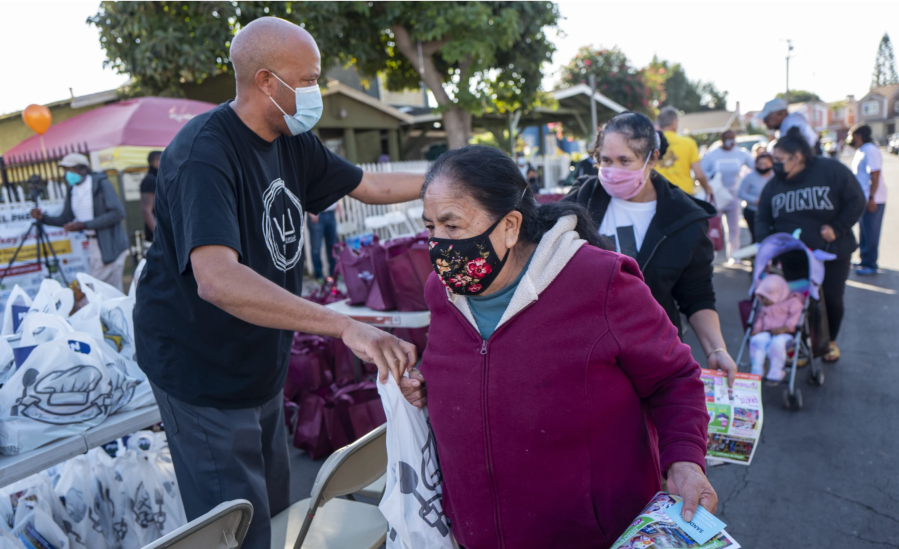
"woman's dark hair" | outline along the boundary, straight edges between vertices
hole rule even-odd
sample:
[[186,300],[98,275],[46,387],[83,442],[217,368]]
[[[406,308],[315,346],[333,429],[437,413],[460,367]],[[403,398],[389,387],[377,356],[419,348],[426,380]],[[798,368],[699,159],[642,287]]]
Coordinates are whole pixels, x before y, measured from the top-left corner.
[[624,112],[615,116],[603,125],[598,132],[593,146],[594,158],[598,160],[604,136],[611,133],[617,133],[623,135],[627,140],[628,145],[638,158],[645,159],[651,151],[658,149],[660,153],[660,157],[664,156],[668,148],[668,142],[663,132],[656,130],[651,120],[643,114],[634,112]]
[[560,202],[540,205],[536,202],[533,192],[514,161],[499,149],[485,146],[469,146],[450,151],[439,157],[427,172],[421,194],[423,198],[430,183],[439,177],[444,177],[463,188],[488,214],[494,222],[516,209],[522,216],[521,239],[530,243],[539,243],[544,234],[554,227],[560,218],[570,215],[577,216],[576,230],[580,238],[601,249],[610,249],[608,241],[599,235],[598,229],[584,207],[572,202]]
[[872,131],[870,127],[866,124],[861,124],[853,127],[849,130],[849,134],[850,140],[853,135],[859,135],[863,143],[873,143],[872,135]]
[[794,154],[798,153],[803,156],[804,161],[808,161],[813,155],[812,149],[802,134],[798,127],[794,126],[787,131],[786,135],[779,138],[774,146],[774,148],[784,151],[790,154]]

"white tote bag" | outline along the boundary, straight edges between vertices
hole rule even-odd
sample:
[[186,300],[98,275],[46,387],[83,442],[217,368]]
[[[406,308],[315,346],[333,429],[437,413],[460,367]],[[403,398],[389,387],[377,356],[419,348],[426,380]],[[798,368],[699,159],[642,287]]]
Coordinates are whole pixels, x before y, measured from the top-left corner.
[[51,314],[65,318],[69,316],[74,306],[74,294],[71,289],[63,286],[57,281],[52,279],[44,279],[29,310],[29,314],[34,311]]
[[96,488],[96,483],[91,470],[90,460],[87,455],[80,455],[69,460],[61,466],[62,471],[54,489],[63,507],[61,515],[56,521],[67,535],[72,549],[107,549],[107,541],[104,535],[102,522],[96,510],[101,507],[100,499],[101,495]]
[[16,327],[18,326],[32,304],[32,300],[25,290],[16,284],[7,299],[4,311],[4,323],[0,335],[7,336],[17,333]]
[[378,383],[378,391],[381,397],[387,419],[387,443],[388,461],[385,493],[378,507],[388,522],[387,549],[445,549],[458,548],[443,512],[441,496],[442,488],[442,477],[436,456],[436,444],[428,420],[426,410],[414,407],[406,401],[392,376],[384,383]]
[[709,180],[709,185],[712,190],[712,194],[716,207],[719,211],[728,209],[735,199],[734,195],[723,185],[723,180],[720,173],[715,173]]

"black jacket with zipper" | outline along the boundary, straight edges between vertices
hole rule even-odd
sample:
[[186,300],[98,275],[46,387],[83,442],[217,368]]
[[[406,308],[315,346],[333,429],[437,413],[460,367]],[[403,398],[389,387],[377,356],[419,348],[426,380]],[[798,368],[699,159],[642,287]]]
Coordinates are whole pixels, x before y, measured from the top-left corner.
[[[683,313],[688,318],[698,310],[715,309],[715,296],[712,282],[714,253],[714,247],[708,235],[709,219],[718,213],[712,205],[689,196],[654,171],[650,180],[657,192],[657,208],[636,258],[645,280],[657,302],[661,305],[675,326],[682,330],[679,313]],[[587,208],[596,224],[600,226],[611,200],[595,175],[578,179],[578,185],[564,200],[577,202]]]
[[[792,233],[797,229],[801,229],[800,240],[812,250],[819,249],[832,253],[840,257],[848,257],[858,246],[851,227],[859,221],[865,207],[864,194],[859,183],[850,169],[837,160],[820,157],[812,157],[804,170],[789,179],[776,176],[767,183],[760,197],[755,219],[756,238],[760,241],[774,233]],[[837,239],[829,243],[824,240],[820,233],[822,225],[831,225]]]

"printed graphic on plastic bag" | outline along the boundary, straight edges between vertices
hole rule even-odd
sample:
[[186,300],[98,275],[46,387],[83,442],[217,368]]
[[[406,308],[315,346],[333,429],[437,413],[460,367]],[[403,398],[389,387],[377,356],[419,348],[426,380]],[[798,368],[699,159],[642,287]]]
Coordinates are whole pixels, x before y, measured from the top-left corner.
[[388,522],[387,549],[431,549],[458,548],[443,511],[441,498],[442,480],[434,437],[425,410],[416,408],[406,401],[392,376],[385,384],[377,383],[387,419],[387,441],[388,461],[385,492],[379,507]]
[[95,340],[86,334],[71,332],[36,347],[22,366],[0,390],[0,454],[13,455],[36,448],[54,440],[80,433],[100,424],[109,415],[127,404],[140,381],[127,375],[115,368],[107,368]]

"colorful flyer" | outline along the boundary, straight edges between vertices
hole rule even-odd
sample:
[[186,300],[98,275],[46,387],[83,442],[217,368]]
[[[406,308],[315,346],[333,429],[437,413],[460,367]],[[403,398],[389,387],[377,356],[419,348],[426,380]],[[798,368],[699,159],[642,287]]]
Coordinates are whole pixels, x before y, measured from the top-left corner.
[[738,373],[732,390],[728,388],[726,375],[723,371],[702,369],[701,377],[704,384],[707,408],[709,416],[707,456],[725,462],[749,465],[755,452],[760,436],[763,420],[763,411],[761,395],[762,380],[760,375]]
[[666,512],[669,508],[677,506],[682,503],[681,498],[662,492],[658,492],[626,531],[620,536],[610,549],[656,549],[679,548],[714,549],[737,549],[741,547],[725,530],[721,529],[705,541],[701,543],[697,541],[676,523]]

